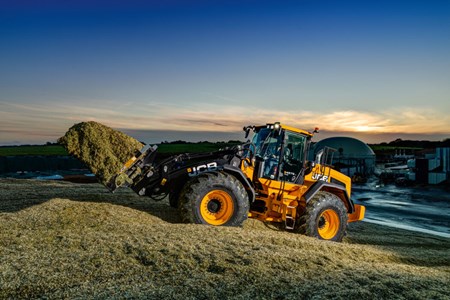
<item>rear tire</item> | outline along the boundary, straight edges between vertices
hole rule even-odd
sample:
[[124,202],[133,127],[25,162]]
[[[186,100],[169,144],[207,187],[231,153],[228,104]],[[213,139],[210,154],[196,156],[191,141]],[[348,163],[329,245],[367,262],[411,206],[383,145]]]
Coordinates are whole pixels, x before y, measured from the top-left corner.
[[305,213],[300,218],[299,223],[301,224],[298,229],[299,232],[308,236],[315,237],[323,240],[327,240],[339,242],[342,241],[346,231],[348,218],[346,207],[340,198],[334,194],[328,192],[320,191],[308,202]]
[[214,173],[205,173],[193,179],[185,185],[180,195],[178,208],[183,222],[188,223],[205,224],[219,226],[241,226],[243,222],[247,219],[249,208],[249,203],[248,196],[242,184],[232,175],[222,172],[216,172]]

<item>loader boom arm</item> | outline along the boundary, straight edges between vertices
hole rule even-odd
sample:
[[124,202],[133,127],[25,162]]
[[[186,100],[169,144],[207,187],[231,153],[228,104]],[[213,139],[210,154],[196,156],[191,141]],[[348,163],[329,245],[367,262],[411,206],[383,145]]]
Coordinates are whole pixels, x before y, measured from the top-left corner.
[[128,186],[141,196],[149,196],[156,200],[153,196],[160,197],[165,197],[180,180],[184,181],[203,172],[212,171],[223,170],[224,165],[228,165],[239,151],[239,147],[221,150],[213,152],[175,155],[158,162],[155,162],[157,154],[157,147],[153,146],[129,160],[118,174],[113,177],[107,186],[112,193],[118,188],[122,186]]

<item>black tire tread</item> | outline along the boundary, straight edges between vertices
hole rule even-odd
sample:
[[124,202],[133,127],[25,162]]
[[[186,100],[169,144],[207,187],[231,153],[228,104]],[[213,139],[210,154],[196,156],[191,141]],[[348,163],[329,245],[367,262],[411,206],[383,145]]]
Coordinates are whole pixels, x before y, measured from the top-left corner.
[[324,209],[333,208],[337,212],[340,220],[340,228],[336,234],[331,240],[332,241],[340,242],[345,235],[347,224],[348,219],[347,210],[344,204],[340,198],[336,195],[332,193],[323,191],[320,191],[308,202],[305,213],[300,217],[299,222],[298,232],[305,235],[313,237],[321,238],[317,230],[317,219]]
[[207,192],[216,188],[224,188],[230,191],[234,196],[236,200],[234,213],[231,219],[222,226],[241,226],[243,222],[247,219],[249,207],[249,202],[247,193],[241,182],[231,175],[224,172],[212,172],[199,175],[188,182],[187,182],[180,193],[178,209],[183,223],[206,224],[204,220],[199,216],[197,204],[204,196]]

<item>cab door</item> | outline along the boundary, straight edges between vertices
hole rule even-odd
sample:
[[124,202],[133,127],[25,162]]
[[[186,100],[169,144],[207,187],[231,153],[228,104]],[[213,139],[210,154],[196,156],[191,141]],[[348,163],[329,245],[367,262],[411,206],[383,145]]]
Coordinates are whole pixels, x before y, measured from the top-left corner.
[[307,138],[305,135],[299,134],[294,132],[286,131],[284,136],[283,153],[282,161],[280,171],[280,180],[295,183],[299,183],[299,176],[303,176],[303,171],[306,153]]

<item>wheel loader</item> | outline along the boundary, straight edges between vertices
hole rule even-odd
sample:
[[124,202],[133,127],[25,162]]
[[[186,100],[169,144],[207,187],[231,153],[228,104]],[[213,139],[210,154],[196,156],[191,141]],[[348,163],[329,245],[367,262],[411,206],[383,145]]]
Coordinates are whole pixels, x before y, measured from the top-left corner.
[[277,122],[259,126],[244,126],[246,140],[252,133],[252,138],[242,145],[207,153],[187,154],[175,155],[157,162],[157,146],[136,153],[110,181],[106,186],[112,191],[122,186],[128,186],[140,196],[147,196],[155,200],[162,200],[168,196],[170,205],[177,208],[184,222],[220,226],[240,226],[248,217],[274,224],[283,229],[330,241],[341,241],[345,234],[347,223],[364,219],[365,207],[354,204],[351,198],[351,179],[331,166],[334,149],[325,148],[318,152],[314,159],[309,159],[311,139],[316,131],[310,132],[292,127]]

